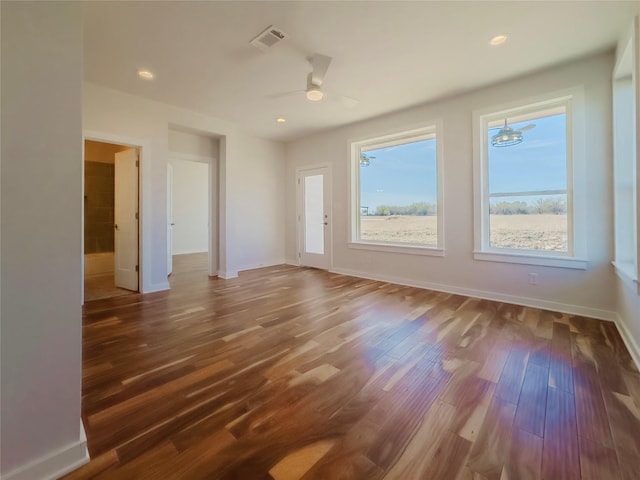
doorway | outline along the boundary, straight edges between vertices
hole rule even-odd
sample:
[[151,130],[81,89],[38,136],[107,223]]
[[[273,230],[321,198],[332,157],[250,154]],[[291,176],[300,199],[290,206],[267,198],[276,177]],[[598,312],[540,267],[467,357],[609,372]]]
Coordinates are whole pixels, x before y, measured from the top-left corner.
[[178,267],[186,265],[202,271],[204,275],[217,276],[219,267],[218,212],[219,183],[218,174],[220,151],[220,139],[212,135],[176,125],[170,125],[168,132],[167,195],[167,274],[171,281],[174,262],[179,263]]
[[299,259],[301,265],[324,269],[329,269],[331,265],[331,246],[330,201],[331,197],[330,186],[329,167],[321,167],[298,171],[298,217]]
[[210,241],[209,225],[210,221],[210,187],[209,182],[211,166],[208,159],[204,161],[186,160],[170,152],[167,167],[167,229],[168,275],[172,273],[174,260],[178,262],[201,262],[205,270],[208,264],[208,256]]
[[139,162],[139,149],[134,147],[85,139],[84,150],[85,172],[84,187],[84,300],[88,301],[128,294],[139,290],[139,264],[138,260],[139,242],[138,208]]

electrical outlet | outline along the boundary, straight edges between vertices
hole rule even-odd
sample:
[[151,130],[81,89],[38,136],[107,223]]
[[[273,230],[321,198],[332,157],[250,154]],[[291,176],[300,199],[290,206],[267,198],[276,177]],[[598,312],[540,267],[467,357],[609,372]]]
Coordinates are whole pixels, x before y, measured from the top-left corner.
[[538,274],[536,273],[529,273],[528,276],[528,280],[530,285],[537,285],[538,279]]

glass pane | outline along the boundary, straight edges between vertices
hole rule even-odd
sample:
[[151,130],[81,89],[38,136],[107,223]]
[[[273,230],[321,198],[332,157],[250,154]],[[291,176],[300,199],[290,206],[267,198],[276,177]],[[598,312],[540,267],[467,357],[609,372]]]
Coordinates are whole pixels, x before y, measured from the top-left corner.
[[520,121],[515,117],[508,118],[508,126],[517,131],[530,125],[536,126],[522,131],[522,142],[516,145],[495,147],[491,143],[491,137],[497,134],[504,125],[504,119],[502,125],[494,126],[496,122],[492,122],[488,134],[489,193],[518,193],[536,191],[567,190],[566,126],[566,113],[558,114],[556,108],[554,114],[545,116],[543,111],[538,118],[530,115]]
[[567,195],[557,195],[495,197],[490,199],[490,243],[491,247],[564,252],[568,251]]
[[305,253],[324,254],[324,212],[323,205],[324,201],[323,196],[323,175],[304,176],[304,203],[305,213],[304,217],[305,221]]
[[437,178],[436,139],[432,138],[394,146],[363,151],[360,160],[360,240],[372,242],[429,246],[437,246]]

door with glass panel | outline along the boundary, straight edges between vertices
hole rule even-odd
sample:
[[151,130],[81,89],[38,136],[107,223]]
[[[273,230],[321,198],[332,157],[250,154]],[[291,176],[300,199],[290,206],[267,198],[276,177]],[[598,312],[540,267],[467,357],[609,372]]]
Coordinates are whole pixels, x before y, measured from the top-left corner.
[[299,225],[299,259],[301,265],[324,269],[328,269],[330,265],[330,235],[331,229],[329,176],[327,167],[323,167],[300,171],[298,177],[299,205],[298,221]]

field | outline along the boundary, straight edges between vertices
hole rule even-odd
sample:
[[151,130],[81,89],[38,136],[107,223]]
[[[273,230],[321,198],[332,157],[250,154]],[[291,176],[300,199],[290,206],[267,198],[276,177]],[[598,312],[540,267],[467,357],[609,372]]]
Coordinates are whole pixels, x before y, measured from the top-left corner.
[[[495,247],[544,250],[562,251],[567,249],[567,223],[566,215],[539,214],[527,215],[491,215],[491,245]],[[436,245],[437,226],[435,216],[362,216],[361,221],[361,239],[374,242],[411,243],[418,243],[432,246]]]

